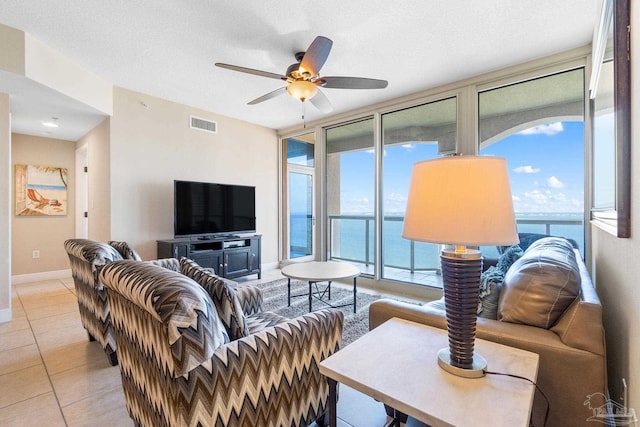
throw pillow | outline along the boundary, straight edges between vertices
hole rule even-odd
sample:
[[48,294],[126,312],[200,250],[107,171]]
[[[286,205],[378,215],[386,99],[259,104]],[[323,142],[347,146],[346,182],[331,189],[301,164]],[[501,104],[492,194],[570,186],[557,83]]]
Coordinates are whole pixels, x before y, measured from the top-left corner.
[[498,268],[494,266],[491,266],[481,274],[480,288],[478,308],[477,313],[478,317],[496,320],[497,319],[498,303],[500,292],[504,278],[504,273]]
[[477,313],[479,317],[497,320],[498,316],[498,303],[501,290],[504,279],[506,273],[513,263],[523,255],[523,251],[518,244],[507,248],[498,259],[496,266],[491,266],[481,274],[480,289],[478,309]]
[[522,257],[517,260],[506,273],[498,305],[498,320],[536,326],[547,329],[551,328],[574,300],[579,296],[581,282],[579,269],[572,246],[565,238],[557,238],[549,237],[538,240],[531,244]]
[[208,292],[212,299],[221,320],[231,340],[235,340],[249,335],[249,329],[247,324],[247,320],[243,312],[241,304],[233,287],[214,274],[208,269],[203,268],[192,260],[182,257],[180,260],[180,267],[181,273],[197,282]]
[[520,245],[516,244],[507,248],[499,258],[497,262],[496,267],[501,270],[503,274],[507,274],[506,273],[516,260],[518,260],[524,253]]
[[141,261],[141,257],[139,255],[127,242],[122,241],[109,241],[108,244],[117,250],[121,255],[125,259],[129,259],[139,261]]
[[[533,233],[518,233],[519,241],[519,245],[525,252],[531,244],[540,239],[548,237],[560,237],[562,236],[550,236],[545,234]],[[577,243],[574,239],[562,237],[564,238],[574,247],[572,248],[578,249],[579,247]],[[501,254],[505,252],[509,247],[507,246],[497,246],[498,252]]]

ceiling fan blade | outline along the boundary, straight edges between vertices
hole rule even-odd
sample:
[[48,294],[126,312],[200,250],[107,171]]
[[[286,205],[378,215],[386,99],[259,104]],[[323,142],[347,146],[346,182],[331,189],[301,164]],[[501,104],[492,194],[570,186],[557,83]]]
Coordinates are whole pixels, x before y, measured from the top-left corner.
[[318,36],[314,40],[309,47],[303,57],[300,63],[300,68],[301,68],[309,72],[312,76],[316,76],[326,61],[330,52],[333,42],[326,37]]
[[341,77],[331,76],[329,77],[321,77],[319,85],[324,88],[349,89],[379,89],[386,88],[388,84],[387,80],[382,80],[366,78],[352,77]]
[[258,70],[244,67],[227,64],[223,63],[215,63],[215,66],[235,71],[251,74],[259,76],[277,79],[286,80],[286,77],[279,74]]
[[332,105],[326,96],[322,91],[318,90],[315,96],[312,97],[309,101],[319,110],[323,113],[330,113],[333,109]]
[[248,105],[255,105],[280,95],[286,93],[286,89],[285,87],[281,87],[249,102]]

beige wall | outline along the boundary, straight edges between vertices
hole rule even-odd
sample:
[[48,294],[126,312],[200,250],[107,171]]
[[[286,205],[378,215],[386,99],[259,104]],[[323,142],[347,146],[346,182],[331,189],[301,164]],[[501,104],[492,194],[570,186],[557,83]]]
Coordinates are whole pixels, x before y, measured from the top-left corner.
[[[12,227],[11,251],[12,255],[12,275],[21,275],[42,272],[64,270],[69,268],[67,256],[63,248],[63,241],[75,235],[75,143],[67,141],[17,134],[12,134],[12,171],[15,164],[26,164],[62,167],[67,168],[69,172],[69,186],[67,195],[68,207],[67,216],[16,216],[12,209],[11,217]],[[36,259],[31,258],[33,250],[40,250],[40,258]]]
[[0,40],[3,46],[0,50],[0,69],[17,74],[24,74],[25,70],[25,63],[24,59],[25,49],[25,35],[22,31],[0,24]]
[[111,233],[110,221],[111,217],[110,202],[110,119],[107,118],[77,142],[77,147],[87,146],[89,175],[88,180],[89,228],[88,237],[93,240],[102,241],[109,241]]
[[10,72],[59,92],[92,108],[97,118],[112,113],[112,84],[96,74],[85,69],[69,58],[43,43],[28,33],[0,24],[0,70]]
[[9,95],[0,93],[0,237],[0,271],[0,323],[11,320],[11,220],[11,212],[10,208],[11,204],[10,176],[11,166],[11,144],[10,121]]
[[[632,132],[631,215],[631,239],[619,239],[593,226],[593,246],[594,272],[598,293],[602,301],[607,343],[607,354],[609,369],[609,380],[611,397],[618,401],[622,395],[622,378],[626,378],[629,388],[629,401],[626,406],[635,410],[640,417],[640,276],[639,268],[640,250],[640,175],[640,110],[640,31],[632,31],[632,51],[631,56],[632,82],[631,86],[632,106]],[[640,22],[640,5],[632,2],[631,6],[632,22]]]
[[[277,263],[278,221],[277,136],[274,130],[116,87],[114,91],[114,114],[111,121],[111,238],[127,241],[139,251],[144,260],[156,257],[156,240],[173,237],[173,183],[175,179],[239,184],[256,186],[257,233],[262,234],[262,263]],[[218,134],[213,134],[189,128],[189,114],[218,122]]]
[[24,36],[24,45],[25,77],[57,91],[95,109],[97,113],[112,114],[112,84],[106,80],[80,66],[72,60],[41,42],[26,32]]

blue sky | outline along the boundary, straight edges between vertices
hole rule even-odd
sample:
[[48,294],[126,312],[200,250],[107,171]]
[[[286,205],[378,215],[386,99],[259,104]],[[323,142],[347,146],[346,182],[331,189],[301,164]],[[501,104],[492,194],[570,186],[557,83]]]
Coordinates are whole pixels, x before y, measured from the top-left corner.
[[[519,213],[553,213],[582,212],[584,201],[584,139],[582,122],[557,122],[534,127],[512,135],[482,150],[481,155],[495,155],[507,158],[515,211]],[[399,214],[404,213],[412,166],[416,162],[437,156],[437,145],[420,143],[386,147],[384,155],[384,174],[385,214]],[[372,151],[360,151],[341,155],[341,212],[345,214],[369,214],[373,212],[374,196],[374,156]]]

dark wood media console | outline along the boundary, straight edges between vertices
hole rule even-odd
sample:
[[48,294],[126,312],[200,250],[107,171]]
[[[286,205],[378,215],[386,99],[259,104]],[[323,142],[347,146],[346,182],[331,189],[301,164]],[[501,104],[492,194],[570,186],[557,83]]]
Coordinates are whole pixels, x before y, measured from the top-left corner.
[[257,274],[259,280],[261,276],[261,259],[260,255],[261,235],[256,235],[245,236],[214,237],[202,240],[185,238],[162,240],[157,240],[157,248],[158,258],[177,258],[186,257],[192,259],[201,266],[213,268],[217,275],[230,279],[253,274]]

